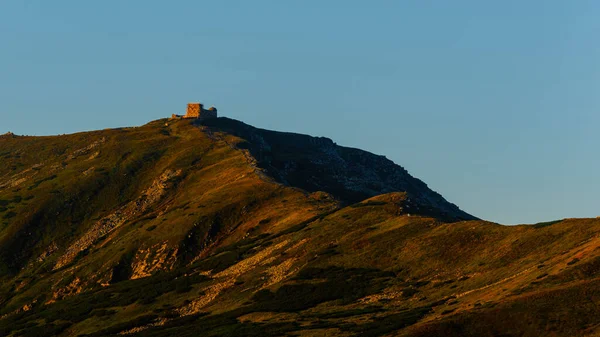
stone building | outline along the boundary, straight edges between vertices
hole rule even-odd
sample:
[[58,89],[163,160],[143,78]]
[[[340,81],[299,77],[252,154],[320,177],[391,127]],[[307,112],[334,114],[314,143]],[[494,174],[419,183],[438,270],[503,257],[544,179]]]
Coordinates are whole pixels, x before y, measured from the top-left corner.
[[186,112],[185,116],[173,114],[171,118],[181,118],[200,119],[217,118],[217,109],[213,106],[208,109],[204,109],[203,104],[199,103],[188,103]]
[[184,118],[198,118],[200,117],[203,110],[203,104],[199,103],[188,103],[187,106],[187,110],[185,115]]

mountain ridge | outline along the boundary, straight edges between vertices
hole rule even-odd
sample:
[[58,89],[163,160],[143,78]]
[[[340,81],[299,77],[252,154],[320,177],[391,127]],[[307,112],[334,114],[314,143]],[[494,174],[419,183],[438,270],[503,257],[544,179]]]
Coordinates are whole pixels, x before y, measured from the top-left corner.
[[[0,137],[0,232],[0,334],[8,336],[98,336],[125,334],[140,336],[192,336],[202,333],[208,336],[342,335],[347,336],[453,336],[542,335],[571,336],[600,334],[598,269],[600,258],[600,219],[568,219],[529,226],[505,226],[472,218],[398,166],[377,155],[335,145],[332,140],[258,129],[233,120],[220,118],[209,120],[158,120],[139,127],[104,130],[49,137]],[[515,312],[527,319],[514,320]]]
[[[232,119],[222,117],[217,119],[208,119],[201,124],[228,132],[246,140],[240,147],[248,150],[257,161],[258,166],[264,169],[279,182],[313,192],[321,190],[330,193],[345,202],[357,202],[376,195],[400,191],[406,191],[415,195],[418,203],[433,210],[442,211],[436,215],[462,220],[473,220],[477,218],[461,210],[455,205],[446,201],[440,194],[432,190],[422,181],[413,177],[401,166],[396,164],[384,156],[374,154],[360,149],[341,146],[334,143],[331,139],[324,137],[315,137],[302,134],[260,129]],[[326,180],[331,177],[335,179]]]

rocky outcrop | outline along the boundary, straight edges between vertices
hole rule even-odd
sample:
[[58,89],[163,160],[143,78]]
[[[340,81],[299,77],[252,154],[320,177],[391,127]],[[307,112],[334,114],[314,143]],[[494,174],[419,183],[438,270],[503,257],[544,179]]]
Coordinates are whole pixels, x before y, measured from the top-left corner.
[[[102,136],[102,138],[98,140],[91,143],[87,146],[76,150],[67,156],[67,160],[72,160],[77,158],[81,156],[90,154],[92,150],[98,147],[102,144],[106,142],[106,138]],[[93,153],[92,152],[91,157],[95,157],[99,154]]]
[[132,272],[131,279],[136,279],[150,276],[153,273],[160,270],[170,270],[176,261],[177,255],[177,248],[173,249],[169,248],[166,242],[154,245],[145,249],[141,249],[137,252],[132,264]]
[[154,181],[151,187],[147,189],[135,200],[122,207],[118,210],[101,219],[92,226],[83,236],[70,246],[69,246],[65,252],[58,260],[54,268],[56,270],[72,262],[79,253],[89,248],[98,240],[124,224],[128,221],[146,212],[149,208],[157,203],[166,193],[166,192],[173,183],[174,178],[181,176],[182,170],[167,170]]

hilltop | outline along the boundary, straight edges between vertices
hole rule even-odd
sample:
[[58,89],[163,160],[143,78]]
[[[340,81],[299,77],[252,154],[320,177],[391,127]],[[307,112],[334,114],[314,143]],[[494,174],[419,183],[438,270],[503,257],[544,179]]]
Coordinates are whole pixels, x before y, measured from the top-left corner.
[[572,219],[527,226],[504,226],[480,220],[465,212],[385,157],[337,145],[331,139],[259,129],[224,117],[202,120],[165,118],[142,126],[46,137],[0,136],[0,229],[0,334],[10,336],[101,336],[123,334],[146,336],[196,336],[200,331],[207,336],[333,335],[358,336],[404,335],[408,336],[589,335],[600,333],[598,303],[600,295],[597,272],[600,259],[600,219]]

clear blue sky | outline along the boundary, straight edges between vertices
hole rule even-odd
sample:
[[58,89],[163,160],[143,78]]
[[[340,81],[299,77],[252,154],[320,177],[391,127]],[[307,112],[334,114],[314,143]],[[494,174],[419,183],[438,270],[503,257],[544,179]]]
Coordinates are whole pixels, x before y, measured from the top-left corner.
[[222,114],[259,127],[331,137],[340,145],[358,147],[389,157],[466,211],[483,218],[504,224],[529,223],[569,217],[594,217],[600,215],[600,1],[280,1],[204,1],[106,0],[102,1],[60,0],[1,0],[0,5],[0,132],[44,135],[140,124],[183,111],[188,100],[217,106]]

